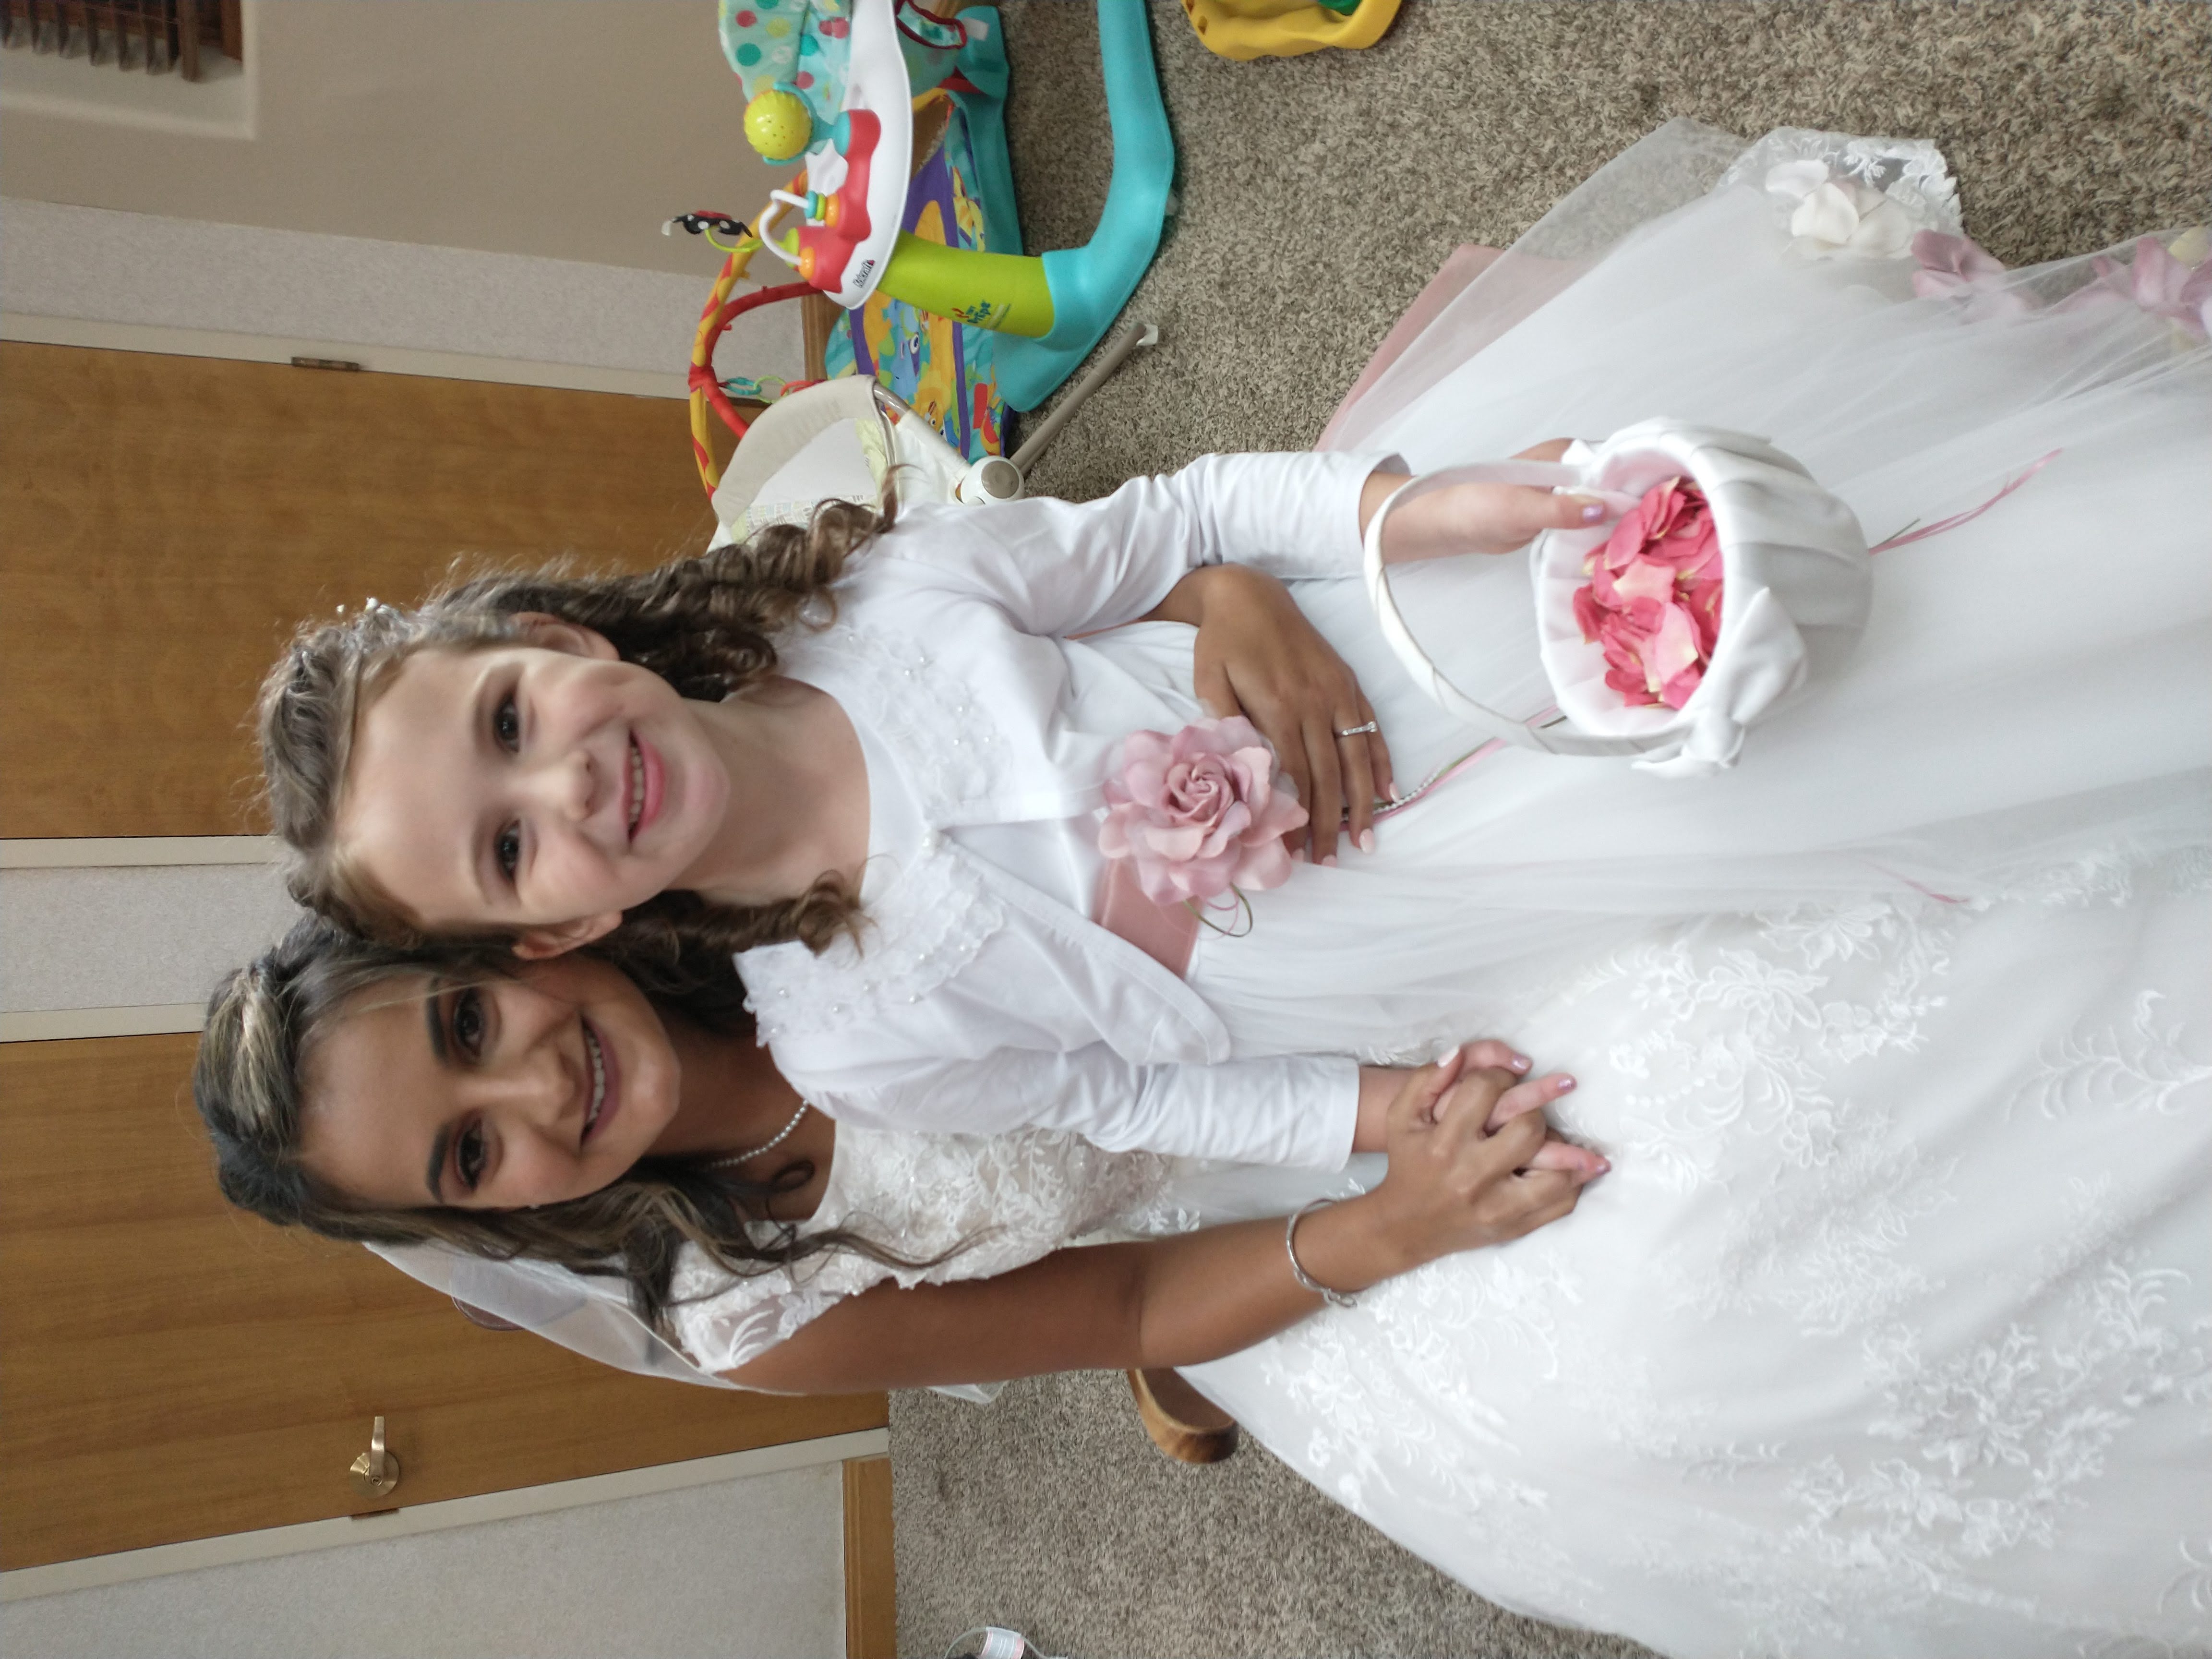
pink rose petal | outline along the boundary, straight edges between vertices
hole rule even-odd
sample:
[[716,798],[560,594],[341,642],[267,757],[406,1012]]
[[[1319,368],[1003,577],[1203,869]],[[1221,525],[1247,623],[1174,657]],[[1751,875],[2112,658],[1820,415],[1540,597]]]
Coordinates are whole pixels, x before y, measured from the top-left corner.
[[1722,550],[1710,506],[1694,483],[1675,477],[1648,489],[1583,567],[1589,580],[1572,597],[1573,617],[1586,642],[1598,644],[1607,665],[1606,684],[1632,706],[1682,706],[1695,690],[1717,642],[1723,592]]
[[1641,599],[1665,602],[1671,598],[1674,590],[1675,572],[1669,565],[1655,559],[1638,557],[1614,578],[1613,588],[1620,601],[1630,603]]

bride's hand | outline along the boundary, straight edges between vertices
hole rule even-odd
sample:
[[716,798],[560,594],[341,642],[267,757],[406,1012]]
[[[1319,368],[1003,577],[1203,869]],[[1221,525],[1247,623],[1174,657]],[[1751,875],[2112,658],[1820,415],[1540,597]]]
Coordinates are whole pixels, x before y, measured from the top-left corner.
[[1610,1168],[1600,1155],[1555,1138],[1540,1109],[1573,1087],[1571,1079],[1558,1074],[1524,1078],[1500,1065],[1468,1064],[1462,1051],[1411,1075],[1393,1105],[1389,1127],[1388,1176],[1372,1194],[1392,1235],[1411,1264],[1518,1237],[1571,1212],[1583,1187]]
[[[1555,494],[1542,487],[1497,483],[1461,483],[1420,495],[1391,514],[1383,531],[1382,556],[1385,563],[1400,563],[1455,555],[1510,553],[1527,545],[1541,530],[1586,528],[1616,516],[1614,509],[1595,497]],[[1406,474],[1377,472],[1370,477],[1362,498],[1359,521],[1363,532],[1382,501],[1407,479]],[[1514,459],[1551,462],[1561,458],[1571,441],[1559,438],[1521,452]]]
[[1392,796],[1394,782],[1389,751],[1380,730],[1340,738],[1338,732],[1375,723],[1375,715],[1353,672],[1298,608],[1282,583],[1260,571],[1237,565],[1208,566],[1185,577],[1152,617],[1192,622],[1199,629],[1194,645],[1194,690],[1209,712],[1218,718],[1243,714],[1267,738],[1309,814],[1309,823],[1285,839],[1292,851],[1307,850],[1316,863],[1336,857],[1340,834],[1365,849],[1374,801]]

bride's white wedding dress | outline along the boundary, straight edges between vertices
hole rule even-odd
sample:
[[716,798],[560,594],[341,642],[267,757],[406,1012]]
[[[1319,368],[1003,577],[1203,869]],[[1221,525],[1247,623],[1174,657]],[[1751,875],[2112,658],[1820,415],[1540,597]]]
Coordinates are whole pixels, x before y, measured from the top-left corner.
[[[1554,1115],[1615,1164],[1565,1224],[1413,1273],[1191,1376],[1319,1488],[1487,1597],[1538,1616],[1622,1632],[1677,1655],[2158,1655],[2212,1652],[2212,560],[2203,484],[2212,368],[2202,336],[2128,302],[2034,309],[1912,295],[1910,258],[1810,258],[1765,181],[1778,164],[1813,160],[1885,192],[1911,225],[1957,229],[1948,173],[1929,147],[1782,132],[1756,146],[1675,123],[1582,187],[1442,314],[1341,422],[1346,446],[1399,449],[1417,471],[1664,415],[1766,435],[1856,508],[1872,538],[1971,507],[2051,449],[2059,459],[1980,519],[1878,557],[1875,619],[1843,677],[1752,734],[1738,770],[1709,781],[1653,780],[1614,763],[1502,753],[1382,826],[1379,850],[1256,896],[1248,938],[1203,937],[1189,978],[1249,1054],[1350,1049],[1381,1057],[1494,1031],[1582,1081]],[[914,1256],[981,1241],[916,1279],[996,1272],[1100,1228],[1157,1231],[1262,1212],[1362,1177],[1200,1169],[1033,1130],[988,1139],[842,1131],[819,1224],[864,1227]],[[1493,704],[1540,706],[1518,561],[1446,561],[1401,579],[1425,643]],[[740,1363],[885,1270],[841,1256],[732,1287],[686,1267],[679,1334],[709,1370]],[[1409,781],[1472,745],[1386,656],[1354,581],[1300,592],[1360,672]],[[2066,265],[2017,275],[2013,290],[2056,299],[2087,273]]]

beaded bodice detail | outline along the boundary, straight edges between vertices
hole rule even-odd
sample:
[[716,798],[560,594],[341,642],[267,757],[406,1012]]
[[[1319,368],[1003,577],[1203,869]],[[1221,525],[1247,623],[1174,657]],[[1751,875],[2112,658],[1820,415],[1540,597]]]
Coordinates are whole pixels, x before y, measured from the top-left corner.
[[[737,959],[764,1042],[831,1030],[890,1004],[915,1004],[966,966],[1006,919],[970,860],[931,828],[867,903],[864,939],[841,938],[819,955],[794,942],[754,949]],[[925,820],[933,823],[994,788],[1004,768],[1006,741],[963,686],[910,637],[842,623],[793,639],[783,653],[793,674],[832,690],[853,720],[870,726],[902,761],[898,778],[871,778],[871,788],[906,787],[915,793]]]

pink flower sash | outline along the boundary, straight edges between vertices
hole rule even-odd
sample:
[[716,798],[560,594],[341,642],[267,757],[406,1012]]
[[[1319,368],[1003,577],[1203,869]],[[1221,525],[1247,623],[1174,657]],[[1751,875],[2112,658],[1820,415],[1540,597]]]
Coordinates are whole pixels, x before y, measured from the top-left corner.
[[1098,884],[1093,921],[1148,956],[1180,978],[1186,976],[1201,924],[1197,914],[1186,904],[1158,904],[1147,895],[1130,860],[1109,860]]

